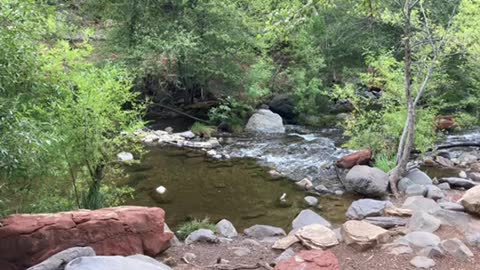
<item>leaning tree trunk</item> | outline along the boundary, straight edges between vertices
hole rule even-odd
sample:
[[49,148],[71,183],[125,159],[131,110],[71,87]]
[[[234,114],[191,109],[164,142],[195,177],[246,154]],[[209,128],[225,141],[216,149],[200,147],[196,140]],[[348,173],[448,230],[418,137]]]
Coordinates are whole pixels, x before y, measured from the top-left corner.
[[405,17],[404,43],[405,53],[404,62],[405,60],[405,91],[407,110],[407,120],[401,137],[397,154],[397,166],[390,172],[389,179],[390,187],[394,195],[398,197],[397,183],[405,174],[407,169],[407,165],[410,158],[410,154],[413,147],[415,134],[415,120],[416,108],[412,94],[411,84],[412,78],[412,72],[411,68],[412,64],[412,53],[410,41],[411,33],[412,31],[410,22],[412,7],[409,0],[407,0],[406,6]]

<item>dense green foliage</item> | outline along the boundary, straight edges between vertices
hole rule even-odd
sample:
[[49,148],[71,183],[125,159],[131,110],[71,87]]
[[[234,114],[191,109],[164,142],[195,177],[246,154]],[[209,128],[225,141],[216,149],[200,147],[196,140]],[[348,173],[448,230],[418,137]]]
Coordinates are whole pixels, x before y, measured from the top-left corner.
[[190,221],[188,221],[180,225],[178,231],[177,229],[177,234],[182,240],[187,238],[188,235],[193,232],[200,229],[207,229],[216,232],[216,228],[215,224],[211,223],[209,219],[210,218],[205,218],[202,220],[194,219]]
[[[115,156],[120,149],[139,148],[128,134],[142,126],[141,117],[146,108],[137,101],[145,99],[180,109],[212,99],[216,105],[203,114],[211,124],[227,126],[232,131],[240,131],[253,111],[279,94],[287,94],[294,104],[295,121],[320,125],[340,112],[350,113],[341,123],[349,139],[346,145],[351,148],[371,148],[377,158],[377,165],[385,170],[391,169],[406,119],[405,95],[404,28],[401,1],[357,0],[178,0],[53,0],[45,1],[23,0],[0,0],[0,209],[10,211],[50,211],[80,207],[95,208],[119,203],[129,189],[115,187],[115,181],[122,173]],[[418,92],[430,67],[434,71],[418,104],[416,126],[415,147],[422,151],[429,149],[439,135],[435,125],[436,115],[455,114],[459,128],[467,128],[478,124],[480,113],[480,60],[480,2],[476,0],[420,0],[420,5],[413,12],[412,23],[413,71],[412,86],[414,93]],[[213,131],[211,127],[196,122],[193,132],[209,137]]]
[[127,105],[132,108],[137,95],[130,91],[131,79],[124,69],[116,65],[106,63],[102,66],[94,66],[86,60],[93,48],[85,42],[73,47],[54,34],[63,24],[53,8],[31,1],[1,0],[0,21],[5,27],[0,27],[0,58],[2,70],[0,84],[0,163],[0,181],[2,202],[14,211],[49,211],[67,209],[75,207],[95,208],[118,203],[121,195],[130,190],[125,188],[113,189],[110,182],[119,172],[115,163],[117,151],[127,144],[127,138],[120,133],[133,131],[141,126],[139,110],[125,109]]

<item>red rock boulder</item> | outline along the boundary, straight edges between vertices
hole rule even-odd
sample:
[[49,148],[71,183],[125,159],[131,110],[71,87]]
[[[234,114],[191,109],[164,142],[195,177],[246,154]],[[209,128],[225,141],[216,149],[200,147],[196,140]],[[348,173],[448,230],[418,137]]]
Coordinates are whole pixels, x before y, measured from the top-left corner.
[[341,270],[338,260],[334,254],[330,251],[316,250],[310,250],[308,251],[302,251],[293,256],[289,259],[281,262],[276,265],[274,269],[277,270]]
[[336,162],[336,166],[340,168],[346,169],[350,169],[355,166],[358,165],[367,165],[371,159],[372,157],[372,151],[370,149],[366,149],[344,156]]
[[437,117],[436,116],[435,122],[438,129],[443,130],[449,130],[455,127],[456,125],[455,119],[454,116],[450,115],[442,115]]
[[89,246],[93,248],[97,255],[122,255],[145,254],[151,256],[155,256],[169,247],[169,241],[174,235],[170,232],[164,232],[164,224],[165,212],[160,208],[134,207],[129,206],[94,210],[83,210],[53,214],[22,214],[12,215],[0,221],[0,269],[4,270],[17,269],[23,269],[36,264],[61,251],[71,247],[80,246]]

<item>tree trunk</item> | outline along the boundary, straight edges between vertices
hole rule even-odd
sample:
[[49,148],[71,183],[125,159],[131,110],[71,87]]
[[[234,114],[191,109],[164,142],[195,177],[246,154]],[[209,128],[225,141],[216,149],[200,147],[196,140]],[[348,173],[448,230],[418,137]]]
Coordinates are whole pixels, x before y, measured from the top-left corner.
[[415,124],[416,110],[411,90],[412,72],[411,68],[412,64],[412,53],[410,39],[412,30],[411,27],[411,13],[413,8],[410,4],[410,0],[407,0],[406,4],[405,17],[404,43],[405,53],[404,62],[405,60],[405,91],[407,110],[408,110],[406,123],[401,137],[397,154],[397,166],[390,172],[389,179],[390,187],[395,197],[399,197],[397,186],[398,181],[404,176],[407,170],[407,165],[410,158],[410,154],[413,147],[415,135]]

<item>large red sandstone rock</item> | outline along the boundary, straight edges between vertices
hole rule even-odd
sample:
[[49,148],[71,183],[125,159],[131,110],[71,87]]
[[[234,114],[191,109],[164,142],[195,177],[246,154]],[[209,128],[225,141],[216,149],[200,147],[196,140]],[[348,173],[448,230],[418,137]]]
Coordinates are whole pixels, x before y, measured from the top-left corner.
[[372,151],[369,149],[366,149],[344,156],[336,162],[337,167],[345,169],[350,169],[356,165],[367,165],[370,160],[371,160],[372,156]]
[[307,251],[302,251],[293,256],[289,259],[281,262],[276,265],[274,269],[277,270],[340,270],[340,266],[338,260],[334,254],[330,251],[314,250]]
[[151,256],[155,256],[169,247],[169,241],[174,235],[170,232],[164,232],[164,222],[165,212],[160,208],[134,207],[129,206],[89,211],[91,210],[83,210],[53,214],[22,214],[12,215],[0,221],[0,244],[0,269],[4,270],[17,269],[23,269],[36,264],[61,251],[71,247],[80,246],[91,246],[95,251],[97,255],[122,255],[145,254]]
[[451,115],[444,115],[436,117],[435,122],[437,126],[438,129],[444,130],[448,130],[453,128],[456,126],[455,117]]

